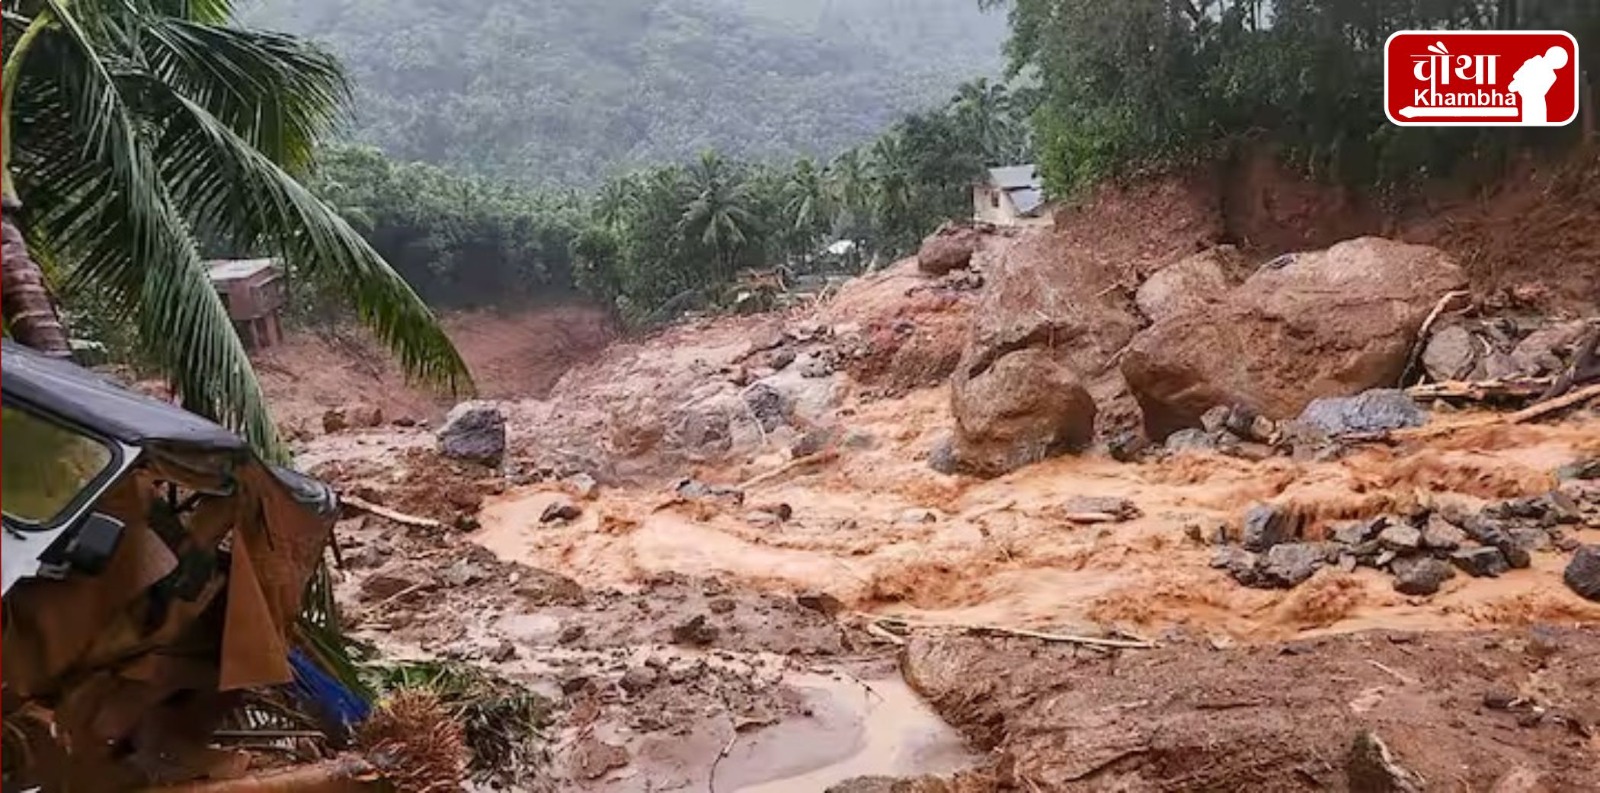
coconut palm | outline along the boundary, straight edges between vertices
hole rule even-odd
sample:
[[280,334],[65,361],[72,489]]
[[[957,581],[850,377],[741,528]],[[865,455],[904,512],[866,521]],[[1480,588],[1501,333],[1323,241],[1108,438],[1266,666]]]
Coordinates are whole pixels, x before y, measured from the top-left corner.
[[309,167],[316,141],[328,130],[349,96],[342,70],[331,57],[300,39],[232,26],[232,0],[0,0],[4,13],[4,172],[7,203],[21,198],[27,205],[26,239],[34,256],[11,255],[22,243],[10,206],[5,214],[5,313],[17,340],[59,355],[65,351],[58,320],[41,315],[50,297],[37,289],[12,297],[11,283],[43,284],[35,258],[53,263],[66,301],[87,285],[111,297],[187,407],[236,428],[267,454],[282,455],[256,376],[201,260],[197,237],[227,241],[237,252],[279,256],[293,272],[340,287],[362,321],[391,349],[409,374],[458,390],[471,388],[465,365],[422,301],[337,213],[296,180]]
[[751,197],[739,174],[718,154],[708,150],[690,167],[688,175],[691,198],[683,211],[681,223],[685,239],[698,242],[716,256],[719,277],[731,279],[739,255],[751,247],[756,229],[756,218],[749,208]]
[[950,110],[964,135],[976,143],[982,152],[988,165],[1014,164],[1024,148],[1024,134],[1017,119],[1015,102],[1006,85],[982,77],[960,85],[950,103]]

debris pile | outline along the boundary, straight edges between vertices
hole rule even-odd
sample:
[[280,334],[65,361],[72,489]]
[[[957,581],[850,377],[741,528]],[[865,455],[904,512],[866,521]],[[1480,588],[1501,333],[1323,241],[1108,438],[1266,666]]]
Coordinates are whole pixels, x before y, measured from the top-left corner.
[[1223,570],[1245,587],[1291,589],[1309,580],[1324,566],[1350,572],[1364,566],[1393,574],[1395,590],[1409,596],[1433,596],[1459,572],[1472,577],[1494,577],[1531,566],[1533,553],[1580,553],[1567,582],[1586,598],[1584,587],[1594,585],[1597,574],[1574,535],[1584,524],[1600,526],[1600,500],[1589,493],[1581,503],[1565,488],[1544,495],[1497,502],[1474,512],[1446,509],[1420,509],[1404,516],[1388,515],[1330,524],[1316,538],[1303,517],[1287,507],[1258,503],[1244,515],[1235,545],[1224,540],[1213,556],[1212,567]]

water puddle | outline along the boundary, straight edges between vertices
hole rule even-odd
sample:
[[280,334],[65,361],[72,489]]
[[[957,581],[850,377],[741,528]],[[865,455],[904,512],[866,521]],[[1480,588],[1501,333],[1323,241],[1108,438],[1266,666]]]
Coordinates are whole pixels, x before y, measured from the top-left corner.
[[746,793],[814,793],[843,781],[862,776],[908,776],[949,773],[973,766],[981,759],[969,749],[959,733],[945,723],[898,677],[863,681],[812,674],[793,675],[788,681],[804,694],[812,713],[811,718],[787,721],[737,739],[717,771],[717,789]]

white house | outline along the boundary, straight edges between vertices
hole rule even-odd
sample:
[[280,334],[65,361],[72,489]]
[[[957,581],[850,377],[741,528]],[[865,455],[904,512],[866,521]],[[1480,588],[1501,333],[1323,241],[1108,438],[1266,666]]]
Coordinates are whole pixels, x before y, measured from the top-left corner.
[[1051,222],[1051,204],[1044,193],[1043,182],[1033,164],[988,169],[985,180],[973,185],[974,220],[1001,226],[1045,225]]

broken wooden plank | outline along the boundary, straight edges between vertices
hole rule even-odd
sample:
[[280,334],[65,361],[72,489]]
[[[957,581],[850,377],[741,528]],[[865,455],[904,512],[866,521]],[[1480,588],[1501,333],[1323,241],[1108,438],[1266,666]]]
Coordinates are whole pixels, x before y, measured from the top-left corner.
[[900,625],[909,629],[916,628],[954,630],[972,633],[990,633],[1057,643],[1067,643],[1085,646],[1113,649],[1154,649],[1158,647],[1154,642],[1078,635],[1041,632],[1024,629],[978,624],[913,620],[906,618],[859,614],[871,624]]
[[1405,390],[1413,399],[1462,399],[1478,401],[1521,399],[1533,399],[1546,391],[1554,379],[1549,376],[1511,379],[1495,379],[1480,381],[1448,381],[1417,385]]
[[405,525],[420,528],[430,528],[441,529],[445,527],[443,523],[433,519],[411,515],[381,506],[352,495],[339,495],[340,503],[361,511]]
[[1600,382],[1551,400],[1545,401],[1513,414],[1509,415],[1506,419],[1507,423],[1523,423],[1528,422],[1596,398],[1600,398]]

